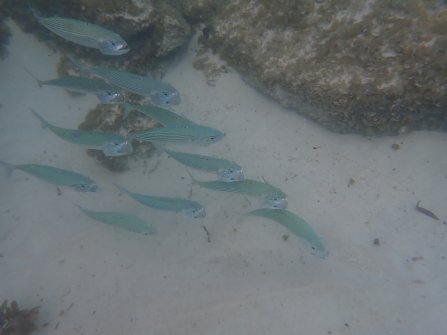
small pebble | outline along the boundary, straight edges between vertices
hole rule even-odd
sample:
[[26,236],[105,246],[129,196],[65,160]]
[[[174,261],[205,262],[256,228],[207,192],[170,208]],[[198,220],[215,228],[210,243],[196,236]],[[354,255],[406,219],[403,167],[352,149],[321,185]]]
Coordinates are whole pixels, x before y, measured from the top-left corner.
[[391,146],[392,149],[395,150],[399,150],[400,149],[400,145],[396,143],[393,143]]
[[374,245],[379,246],[380,245],[380,241],[379,238],[374,238],[373,243]]

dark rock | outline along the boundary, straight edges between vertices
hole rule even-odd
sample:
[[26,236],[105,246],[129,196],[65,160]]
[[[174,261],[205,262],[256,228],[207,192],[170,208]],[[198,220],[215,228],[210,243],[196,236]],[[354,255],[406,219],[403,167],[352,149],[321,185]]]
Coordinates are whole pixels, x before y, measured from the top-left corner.
[[397,134],[402,129],[416,129],[447,130],[447,7],[440,1],[386,1],[331,0],[316,2],[312,0],[290,1],[275,1],[259,0],[245,1],[229,0],[216,14],[206,20],[206,37],[200,41],[220,54],[227,62],[239,71],[247,82],[287,106],[331,129],[340,132],[357,132],[365,134]]
[[7,55],[7,51],[6,46],[8,44],[10,36],[10,32],[8,28],[5,23],[6,15],[3,0],[0,0],[0,59],[4,59]]

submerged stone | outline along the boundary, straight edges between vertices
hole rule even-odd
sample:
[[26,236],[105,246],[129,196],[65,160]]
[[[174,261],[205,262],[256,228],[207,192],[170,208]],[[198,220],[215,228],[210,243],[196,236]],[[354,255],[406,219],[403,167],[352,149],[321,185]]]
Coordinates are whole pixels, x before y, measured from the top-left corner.
[[394,1],[390,2],[358,0],[298,1],[274,1],[255,0],[242,2],[235,0],[228,0],[213,17],[208,18],[206,32],[201,39],[202,43],[211,48],[242,74],[246,81],[286,107],[292,108],[334,131],[343,132],[357,132],[365,134],[396,134],[402,129],[416,129],[447,130],[447,8],[442,1]]

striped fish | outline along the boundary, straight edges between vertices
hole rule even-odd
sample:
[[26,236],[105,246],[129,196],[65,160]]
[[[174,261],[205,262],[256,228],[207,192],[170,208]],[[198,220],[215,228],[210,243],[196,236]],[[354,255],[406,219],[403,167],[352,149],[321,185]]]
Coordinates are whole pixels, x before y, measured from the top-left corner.
[[298,236],[301,237],[309,243],[316,254],[320,255],[323,258],[327,256],[329,252],[323,242],[317,234],[305,220],[293,213],[284,209],[274,209],[262,208],[251,211],[245,215],[256,216],[270,219],[279,223],[285,227]]
[[83,46],[98,49],[102,54],[109,55],[121,55],[126,53],[130,50],[127,44],[121,36],[109,30],[97,25],[88,22],[80,21],[75,19],[65,18],[55,16],[53,17],[38,17],[38,22],[57,35],[67,40]]
[[198,125],[190,120],[170,111],[156,106],[142,105],[135,105],[126,103],[123,105],[124,109],[124,118],[126,118],[130,111],[135,110],[140,112],[144,115],[156,120],[159,123],[165,127],[176,128],[183,127],[196,126]]
[[124,102],[124,98],[119,89],[109,84],[102,80],[76,76],[66,76],[50,80],[43,81],[34,76],[30,71],[26,70],[29,75],[36,80],[40,87],[46,85],[59,87],[79,93],[90,94],[96,95],[100,102],[104,104],[118,104]]
[[191,141],[203,145],[208,145],[216,142],[222,139],[226,135],[216,129],[204,126],[196,125],[197,126],[182,128],[156,128],[145,132],[141,132],[130,134],[129,137],[136,140],[152,142],[186,142]]
[[213,172],[217,173],[219,181],[229,182],[240,181],[244,179],[244,175],[241,166],[234,162],[229,160],[202,155],[181,152],[165,149],[166,153],[173,158],[182,164],[186,166],[191,168]]
[[198,185],[205,188],[218,191],[237,193],[255,197],[259,197],[264,201],[263,205],[268,208],[279,208],[286,209],[288,204],[287,196],[283,191],[278,188],[267,183],[261,182],[254,180],[246,179],[239,181],[230,182],[218,181],[202,181],[196,180],[188,170],[187,171],[193,182]]
[[96,211],[88,210],[80,206],[77,207],[86,215],[92,219],[115,227],[129,231],[143,234],[147,235],[150,234],[156,234],[157,232],[156,228],[151,225],[149,225],[142,219],[132,214],[120,212],[108,212]]
[[73,188],[78,191],[85,192],[95,192],[99,190],[98,186],[95,183],[90,177],[74,172],[50,166],[37,164],[26,164],[14,165],[1,161],[0,164],[4,166],[7,170],[8,174],[11,174],[14,169],[20,170],[42,180],[61,186],[68,186]]
[[124,71],[92,66],[88,66],[72,58],[71,61],[82,71],[91,73],[104,79],[116,86],[133,93],[150,98],[153,103],[157,105],[178,105],[181,101],[179,93],[171,84],[144,76]]
[[117,184],[114,185],[119,189],[121,193],[125,193],[138,202],[148,207],[166,211],[171,211],[184,214],[190,217],[195,218],[204,218],[206,215],[205,208],[197,202],[186,199],[180,198],[165,197],[144,195],[131,192]]
[[[125,137],[112,133],[103,132],[95,131],[85,131],[73,129],[69,129],[58,127],[49,123],[38,113],[34,110],[30,108],[30,110],[39,120],[44,128],[46,127],[59,137],[69,142],[97,149],[101,148],[102,149],[105,144],[110,145],[115,144],[115,145],[127,142]],[[107,152],[103,151],[106,156],[112,156]],[[115,157],[119,155],[115,153]]]

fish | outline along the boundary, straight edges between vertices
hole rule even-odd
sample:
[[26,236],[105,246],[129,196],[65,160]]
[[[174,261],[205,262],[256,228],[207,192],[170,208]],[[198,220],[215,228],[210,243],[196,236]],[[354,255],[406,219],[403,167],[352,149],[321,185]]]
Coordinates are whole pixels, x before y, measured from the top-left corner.
[[325,245],[321,239],[308,223],[303,219],[297,215],[287,210],[283,209],[276,209],[260,208],[247,213],[245,215],[262,217],[267,218],[281,224],[295,234],[308,242],[312,248],[315,254],[317,254],[323,258],[329,254],[328,250]]
[[153,104],[167,106],[180,104],[181,100],[179,92],[170,84],[159,80],[129,72],[100,67],[86,65],[70,57],[71,62],[83,72],[87,72],[102,78],[112,84],[123,89],[138,95],[150,98]]
[[287,196],[282,190],[268,183],[256,181],[257,180],[246,179],[239,181],[230,182],[218,181],[200,181],[194,178],[187,168],[186,170],[193,182],[193,183],[205,188],[213,190],[243,194],[245,195],[259,197],[263,200],[263,206],[268,208],[283,209],[287,208],[288,205]]
[[96,95],[99,101],[103,104],[120,104],[124,102],[124,97],[119,88],[111,85],[102,80],[84,77],[74,76],[66,76],[54,79],[43,81],[34,76],[29,70],[25,69],[28,74],[34,79],[35,79],[40,87],[47,85],[59,87],[79,93]]
[[61,186],[68,186],[80,192],[95,192],[99,191],[99,188],[95,182],[89,177],[79,173],[50,166],[38,164],[21,164],[15,165],[0,161],[0,164],[6,168],[8,176],[10,175],[14,169],[20,170],[42,180]]
[[96,211],[88,210],[78,205],[77,207],[86,215],[92,219],[118,228],[137,233],[148,235],[152,235],[157,234],[157,230],[154,226],[150,225],[140,218],[132,214],[123,212],[109,211]]
[[208,145],[217,142],[223,138],[225,134],[214,128],[199,125],[181,128],[169,128],[171,127],[156,128],[146,131],[128,134],[131,139],[142,141],[155,142],[188,142],[188,141],[203,145]]
[[190,217],[195,218],[203,218],[206,216],[206,212],[203,206],[197,202],[191,200],[180,198],[167,197],[153,196],[134,193],[129,191],[123,187],[115,183],[113,184],[119,189],[121,193],[125,193],[138,202],[148,207],[166,211],[172,211],[177,213],[181,213]]
[[197,126],[198,124],[171,111],[156,106],[148,105],[135,105],[126,103],[123,104],[124,110],[124,117],[125,119],[131,110],[136,110],[147,116],[154,119],[159,123],[165,127],[174,128]]
[[132,153],[133,151],[133,147],[130,141],[126,140],[126,141],[118,143],[116,142],[108,142],[104,143],[101,147],[101,149],[105,156],[112,157],[116,157],[128,155]]
[[[69,142],[85,146],[96,149],[101,148],[106,156],[111,156],[108,150],[104,152],[104,146],[107,145],[116,144],[114,145],[119,145],[127,142],[126,138],[122,136],[113,133],[94,131],[85,131],[73,129],[69,129],[58,127],[49,123],[37,112],[33,109],[29,108],[35,117],[38,118],[44,128],[47,128],[55,134],[61,138]],[[106,150],[108,147],[106,146]]]
[[102,54],[115,56],[125,54],[131,50],[125,40],[118,34],[107,29],[92,23],[69,18],[65,18],[56,16],[50,17],[42,17],[36,16],[39,23],[57,35],[67,40],[83,46],[98,49]]
[[220,181],[229,182],[239,181],[244,180],[244,176],[243,171],[241,166],[234,162],[229,160],[202,155],[189,153],[181,152],[165,149],[166,153],[180,163],[188,167],[200,170],[203,170],[216,173]]

